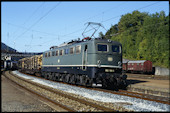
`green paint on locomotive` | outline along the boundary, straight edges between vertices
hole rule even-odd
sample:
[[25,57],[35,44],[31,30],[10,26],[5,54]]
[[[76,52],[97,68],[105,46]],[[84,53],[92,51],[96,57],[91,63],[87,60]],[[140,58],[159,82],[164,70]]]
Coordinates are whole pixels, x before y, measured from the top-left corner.
[[[77,43],[69,44],[65,46],[59,47],[58,48],[46,51],[43,54],[43,67],[45,66],[51,67],[55,66],[60,67],[72,67],[77,66],[81,68],[81,69],[85,69],[86,65],[88,67],[101,67],[118,68],[122,68],[122,46],[119,42],[107,40],[105,39],[95,39],[87,41]],[[73,49],[73,54],[70,54],[70,51],[72,51],[70,48],[74,48]],[[58,49],[58,56],[56,56],[56,52]],[[60,55],[61,51],[61,49],[63,53],[64,54]],[[77,51],[78,47],[80,51],[80,52]],[[106,49],[107,47],[107,51]],[[49,55],[50,53],[50,57]],[[69,50],[66,50],[67,49]]]

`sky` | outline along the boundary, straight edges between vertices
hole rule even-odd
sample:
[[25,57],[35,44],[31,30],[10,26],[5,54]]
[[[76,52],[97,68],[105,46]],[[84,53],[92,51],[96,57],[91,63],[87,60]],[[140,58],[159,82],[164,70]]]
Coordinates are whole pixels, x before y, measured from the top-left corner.
[[[97,37],[99,36],[99,31],[105,34],[108,29],[113,25],[118,24],[122,15],[129,13],[131,13],[135,10],[142,12],[146,12],[150,14],[155,14],[156,12],[160,13],[160,11],[164,11],[167,17],[169,13],[169,1],[70,1],[72,2],[66,1],[50,1],[52,2],[44,1],[31,2],[25,1],[18,1],[14,2],[10,1],[2,1],[1,4],[1,42],[2,42],[15,49],[20,52],[43,52],[47,50],[52,46],[58,46],[63,43],[80,38],[80,39],[84,39],[82,34],[89,22],[101,23],[104,28],[100,27],[94,36]],[[91,36],[94,31],[93,27],[98,27],[97,25],[91,25],[86,30],[91,32],[85,32],[83,36]]]

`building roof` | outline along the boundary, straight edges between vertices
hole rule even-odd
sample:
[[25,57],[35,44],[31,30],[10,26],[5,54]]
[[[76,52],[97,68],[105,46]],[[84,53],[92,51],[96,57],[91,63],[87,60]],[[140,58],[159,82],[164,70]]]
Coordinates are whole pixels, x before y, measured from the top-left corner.
[[147,60],[137,60],[135,61],[130,61],[127,63],[143,63]]
[[122,63],[126,63],[130,60],[125,59],[123,59]]

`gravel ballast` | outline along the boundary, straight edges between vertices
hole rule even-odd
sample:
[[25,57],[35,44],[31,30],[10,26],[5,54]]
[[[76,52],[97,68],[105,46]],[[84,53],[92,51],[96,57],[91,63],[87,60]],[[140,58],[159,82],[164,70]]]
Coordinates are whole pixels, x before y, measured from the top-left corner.
[[[34,77],[23,74],[17,71],[13,71],[13,73],[19,76],[41,84],[51,87],[55,89],[62,90],[62,91],[67,92],[74,95],[76,94],[77,95],[80,97],[81,96],[85,98],[93,100],[99,103],[104,103],[109,106],[123,109],[123,110],[122,111],[126,110],[139,111],[170,111],[170,105],[163,104],[151,101],[144,100],[130,97],[119,95],[109,93],[98,91],[82,88],[69,85],[56,82],[49,81],[47,80],[41,79]],[[122,107],[123,105],[123,108]]]

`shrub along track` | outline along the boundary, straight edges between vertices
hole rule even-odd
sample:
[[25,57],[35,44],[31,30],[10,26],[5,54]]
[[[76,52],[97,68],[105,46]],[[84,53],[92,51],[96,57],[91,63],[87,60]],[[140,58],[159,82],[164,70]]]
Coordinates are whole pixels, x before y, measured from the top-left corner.
[[94,103],[95,102],[88,101],[84,99],[77,97],[73,96],[68,93],[54,89],[50,87],[33,82],[28,79],[25,79],[21,77],[16,76],[16,75],[11,73],[8,71],[6,71],[5,74],[5,76],[9,79],[13,81],[22,87],[23,87],[35,94],[36,94],[44,98],[49,101],[58,105],[64,109],[65,109],[71,112],[78,111],[96,111],[94,112],[101,111],[107,111],[111,112],[112,111],[117,111],[115,110],[105,106]]

